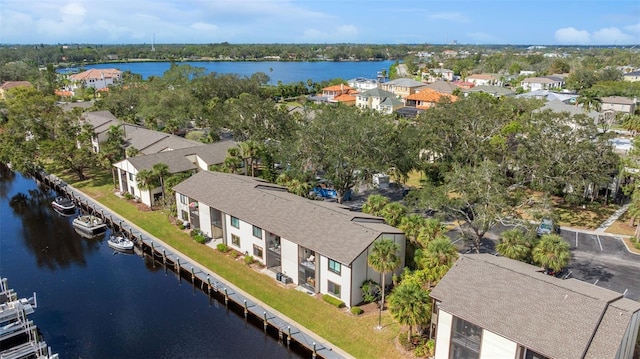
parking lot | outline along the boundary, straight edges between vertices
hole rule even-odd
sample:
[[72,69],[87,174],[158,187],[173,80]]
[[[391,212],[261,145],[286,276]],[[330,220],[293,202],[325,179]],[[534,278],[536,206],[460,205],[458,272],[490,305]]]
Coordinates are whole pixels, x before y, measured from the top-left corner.
[[[565,270],[564,275],[624,294],[628,299],[640,300],[640,256],[629,252],[620,238],[607,234],[589,233],[566,229],[561,229],[561,236],[570,245],[571,255],[571,261]],[[499,233],[506,229],[498,227],[491,231],[486,237],[482,244],[482,252],[495,253],[495,246],[499,238]],[[450,235],[459,250],[463,253],[472,253],[469,243],[462,240],[456,240],[459,236],[453,230]]]

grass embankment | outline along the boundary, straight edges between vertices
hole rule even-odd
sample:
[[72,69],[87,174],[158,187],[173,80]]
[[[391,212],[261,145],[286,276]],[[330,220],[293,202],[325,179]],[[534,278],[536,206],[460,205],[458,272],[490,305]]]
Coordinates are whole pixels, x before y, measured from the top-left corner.
[[384,330],[376,330],[378,319],[377,313],[370,313],[355,317],[346,310],[333,307],[318,298],[293,289],[285,288],[272,279],[250,268],[241,260],[236,260],[216,250],[193,241],[188,234],[169,222],[167,215],[159,211],[139,211],[135,204],[114,195],[111,175],[100,177],[96,175],[89,180],[74,183],[72,178],[62,176],[71,184],[110,209],[181,252],[185,255],[223,278],[263,302],[357,358],[403,358],[402,354],[397,351],[394,342],[400,327],[387,312],[383,313],[382,320]]

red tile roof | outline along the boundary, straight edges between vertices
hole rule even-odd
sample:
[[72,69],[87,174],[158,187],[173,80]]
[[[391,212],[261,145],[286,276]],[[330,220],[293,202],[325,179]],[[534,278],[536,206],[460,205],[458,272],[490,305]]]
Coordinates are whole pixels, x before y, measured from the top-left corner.
[[444,93],[441,93],[431,89],[425,89],[417,93],[411,94],[405,98],[409,100],[414,100],[424,102],[435,103],[439,102],[444,97],[449,98],[453,102],[457,100],[457,96],[452,95]]
[[83,72],[71,75],[69,79],[76,81],[84,81],[90,79],[95,79],[112,78],[119,77],[122,71],[115,69],[90,69]]
[[17,87],[29,87],[33,85],[28,81],[7,81],[1,84],[0,87],[3,90],[8,90]]

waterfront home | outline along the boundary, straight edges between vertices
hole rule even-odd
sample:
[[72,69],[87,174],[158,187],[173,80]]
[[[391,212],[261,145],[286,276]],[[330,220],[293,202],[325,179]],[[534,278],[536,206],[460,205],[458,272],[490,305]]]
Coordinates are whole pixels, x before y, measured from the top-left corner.
[[[399,274],[404,266],[406,238],[401,231],[384,223],[382,218],[354,211],[337,203],[311,200],[289,193],[286,188],[252,177],[215,172],[200,172],[175,186],[178,219],[189,222],[193,228],[199,228],[207,236],[243,254],[252,256],[276,277],[283,276],[283,282],[291,282],[311,293],[329,294],[341,300],[349,307],[363,302],[362,283],[369,279],[380,283],[381,275],[368,265],[368,256],[375,241],[385,238],[391,239],[399,245],[402,262],[394,274]],[[390,283],[392,273],[388,273],[386,283]]]
[[558,76],[544,76],[542,77],[534,77],[526,78],[521,81],[521,87],[526,91],[549,90],[554,89],[558,89],[562,88],[565,84],[564,77]]
[[419,92],[408,96],[407,96],[405,100],[406,107],[414,107],[422,109],[427,109],[436,105],[439,103],[447,101],[450,102],[454,102],[457,100],[457,96],[439,92],[431,89],[424,89]]
[[635,99],[619,96],[609,96],[600,98],[602,112],[608,111],[612,111],[617,112],[628,114],[634,114],[636,109],[636,104],[637,100]]
[[404,107],[404,103],[394,94],[388,91],[383,90],[379,88],[375,88],[356,95],[356,107],[363,109],[372,109],[386,114],[390,114],[402,107]]
[[563,279],[548,275],[539,267],[503,257],[486,254],[462,255],[430,294],[433,300],[432,327],[436,342],[435,359],[462,358],[495,358],[632,359],[640,322],[640,303],[626,298],[622,294],[575,279]]
[[90,69],[79,73],[70,75],[69,74],[70,85],[68,89],[72,91],[79,88],[86,88],[91,87],[97,90],[105,89],[112,85],[116,84],[122,79],[122,71],[115,69]]
[[94,111],[82,113],[82,119],[91,125],[94,131],[94,135],[91,140],[94,152],[100,153],[100,144],[106,141],[108,137],[108,131],[113,126],[120,126],[124,134],[125,143],[124,148],[134,147],[141,154],[147,155],[162,152],[204,145],[200,142],[186,139],[182,137],[158,131],[148,129],[142,126],[123,122],[119,120],[112,114],[108,111]]
[[373,89],[378,87],[380,82],[376,79],[371,79],[360,77],[352,79],[351,79],[347,81],[348,85],[359,92],[362,92],[368,90]]
[[439,80],[425,85],[420,91],[422,91],[425,89],[429,89],[434,90],[440,93],[449,94],[453,94],[454,90],[458,89],[459,87],[455,84],[454,83],[441,80]]
[[212,165],[219,165],[223,163],[228,153],[229,148],[239,147],[235,141],[221,141],[213,143],[194,147],[156,153],[142,156],[130,157],[113,164],[118,189],[120,193],[128,193],[139,199],[143,203],[152,208],[162,196],[162,188],[159,186],[151,189],[143,188],[137,178],[137,174],[141,171],[146,170],[152,170],[153,166],[157,164],[163,164],[167,165],[169,174],[185,173],[192,173],[200,171],[208,171]]
[[381,83],[380,87],[382,90],[390,92],[399,97],[403,99],[412,94],[417,92],[426,85],[425,83],[408,78],[400,78],[383,83]]

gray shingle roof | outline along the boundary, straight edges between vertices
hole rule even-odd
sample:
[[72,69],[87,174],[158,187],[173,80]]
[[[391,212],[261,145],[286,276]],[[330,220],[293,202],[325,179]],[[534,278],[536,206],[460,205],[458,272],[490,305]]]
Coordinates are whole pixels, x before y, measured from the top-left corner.
[[468,321],[546,356],[554,358],[583,358],[587,352],[590,358],[605,358],[614,357],[632,314],[640,310],[640,304],[624,298],[618,293],[574,279],[561,279],[546,275],[537,267],[506,258],[485,254],[462,256],[431,293],[432,297],[441,302],[440,308],[446,312]]
[[420,87],[425,85],[426,84],[409,78],[399,78],[394,80],[393,80],[383,83],[383,85],[389,85],[403,87]]
[[491,94],[495,96],[497,95],[502,96],[508,96],[516,94],[514,91],[508,88],[500,86],[486,85],[479,85],[463,91],[469,93],[479,92],[483,92]]
[[357,218],[366,218],[371,219],[375,217],[358,212],[349,211],[346,207],[333,203],[309,200],[289,193],[282,187],[251,177],[214,172],[200,172],[174,187],[175,191],[266,230],[342,263],[349,265],[383,233],[401,234],[402,232],[393,227],[380,223],[357,222]]
[[627,97],[617,96],[610,96],[608,97],[603,97],[600,99],[602,103],[616,104],[631,105],[635,104],[635,101],[632,99]]
[[443,93],[452,94],[455,89],[459,87],[449,82],[439,80],[432,83],[428,84],[423,87],[431,89]]
[[152,168],[156,163],[163,163],[168,165],[170,173],[179,173],[199,168],[187,157],[196,155],[208,165],[219,164],[223,163],[226,157],[228,148],[237,147],[237,144],[233,141],[221,141],[211,144],[176,150],[156,153],[148,155],[127,158],[122,161],[128,161],[139,171]]
[[572,115],[577,115],[581,114],[589,116],[591,118],[596,119],[600,116],[598,112],[592,110],[588,112],[585,112],[584,107],[576,105],[567,104],[559,100],[553,100],[551,101],[547,101],[541,108],[533,110],[533,112],[541,112],[546,110],[550,110],[558,113],[566,112]]

